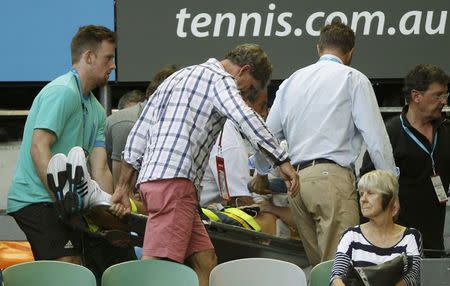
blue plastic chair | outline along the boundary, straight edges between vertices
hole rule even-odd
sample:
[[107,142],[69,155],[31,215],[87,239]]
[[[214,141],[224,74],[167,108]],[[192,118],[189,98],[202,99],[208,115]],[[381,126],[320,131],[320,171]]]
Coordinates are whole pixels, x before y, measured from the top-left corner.
[[25,286],[29,285],[38,286],[58,286],[62,285],[67,286],[96,286],[96,280],[94,274],[87,268],[80,265],[58,261],[46,261],[36,261],[17,264],[6,268],[2,272],[4,286]]
[[141,260],[125,262],[111,266],[103,273],[101,285],[104,286],[119,286],[128,285],[151,286],[198,286],[199,284],[197,274],[190,268],[182,264],[169,261],[152,259],[150,260]]
[[334,260],[328,260],[330,261],[325,261],[320,263],[313,267],[310,273],[309,280],[309,286],[329,286],[330,282],[331,274],[331,272]]

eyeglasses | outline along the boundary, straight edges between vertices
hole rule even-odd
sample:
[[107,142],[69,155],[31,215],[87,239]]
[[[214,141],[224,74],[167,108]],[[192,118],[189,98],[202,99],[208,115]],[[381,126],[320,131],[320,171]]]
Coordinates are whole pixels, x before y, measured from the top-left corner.
[[[434,98],[438,100],[447,100],[449,96],[449,92],[445,93],[443,93],[439,95],[434,94],[433,96],[432,94],[433,98]],[[420,94],[425,95],[425,91],[418,91]]]
[[447,100],[449,96],[449,92],[445,93],[443,93],[439,95],[433,95],[434,98],[441,100]]

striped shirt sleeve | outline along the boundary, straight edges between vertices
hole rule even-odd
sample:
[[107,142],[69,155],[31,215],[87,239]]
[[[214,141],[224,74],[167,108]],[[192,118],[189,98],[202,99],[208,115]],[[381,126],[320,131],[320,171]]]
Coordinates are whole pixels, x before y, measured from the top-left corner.
[[420,285],[420,272],[422,260],[423,252],[422,238],[420,232],[415,229],[410,228],[409,231],[412,235],[407,247],[407,254],[409,258],[408,263],[408,268],[403,278],[408,286]]

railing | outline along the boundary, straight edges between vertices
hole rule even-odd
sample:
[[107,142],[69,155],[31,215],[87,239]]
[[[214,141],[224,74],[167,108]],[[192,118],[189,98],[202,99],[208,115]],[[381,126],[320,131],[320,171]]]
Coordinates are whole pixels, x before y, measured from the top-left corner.
[[[0,116],[8,116],[12,117],[13,116],[27,116],[29,111],[30,110],[0,110]],[[402,111],[402,107],[380,107],[381,114],[382,113],[399,113]],[[450,107],[446,105],[443,109],[443,112],[450,112]],[[112,109],[112,112],[116,112],[118,110],[116,109]]]

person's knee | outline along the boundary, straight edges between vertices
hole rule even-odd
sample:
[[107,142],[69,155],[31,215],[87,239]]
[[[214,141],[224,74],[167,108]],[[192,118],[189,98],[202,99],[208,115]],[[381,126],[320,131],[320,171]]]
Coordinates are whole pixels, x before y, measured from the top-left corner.
[[188,260],[188,264],[195,270],[205,271],[210,272],[217,264],[217,257],[214,250],[212,249],[213,250],[208,250],[199,252],[192,255]]

